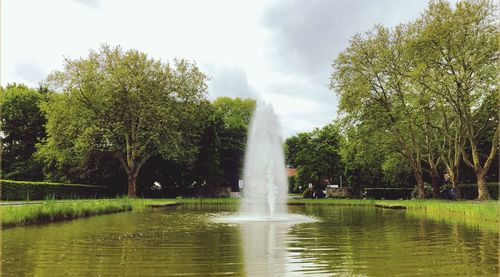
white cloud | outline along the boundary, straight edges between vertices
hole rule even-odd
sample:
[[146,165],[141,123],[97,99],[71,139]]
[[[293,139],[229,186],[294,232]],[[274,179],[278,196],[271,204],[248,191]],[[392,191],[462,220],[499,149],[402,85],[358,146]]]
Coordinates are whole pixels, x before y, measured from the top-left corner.
[[78,3],[93,9],[100,9],[101,5],[99,1],[100,0],[72,0]]
[[322,126],[335,118],[337,101],[334,93],[326,88],[331,69],[330,64],[340,50],[345,47],[353,33],[367,29],[376,23],[393,25],[418,16],[427,0],[406,1],[386,0],[377,1],[319,0],[306,1],[292,0],[283,1],[181,0],[162,1],[156,0],[55,0],[49,1],[17,0],[13,1],[2,1],[1,63],[2,85],[11,82],[22,82],[35,87],[49,72],[62,68],[63,56],[74,58],[88,55],[89,49],[97,49],[102,42],[112,45],[120,44],[125,49],[134,48],[147,53],[152,57],[170,60],[176,57],[194,60],[212,79],[209,83],[210,99],[223,95],[260,98],[272,103],[280,118],[285,136]]
[[19,80],[18,82],[28,83],[32,85],[34,84],[38,84],[45,78],[46,74],[43,67],[38,64],[34,59],[28,59],[30,60],[20,62],[15,66],[13,74]]
[[209,98],[214,99],[220,96],[227,96],[245,98],[251,98],[256,99],[260,98],[255,89],[249,83],[246,71],[240,66],[208,64],[202,67],[208,75],[210,79],[208,83],[209,89]]

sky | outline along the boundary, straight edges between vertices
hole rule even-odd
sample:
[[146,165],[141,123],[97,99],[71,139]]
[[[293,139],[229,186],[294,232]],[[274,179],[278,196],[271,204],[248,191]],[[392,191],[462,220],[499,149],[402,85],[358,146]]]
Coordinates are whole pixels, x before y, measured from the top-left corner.
[[337,96],[328,87],[332,63],[340,52],[348,46],[349,40],[354,34],[367,31],[377,23],[389,27],[415,19],[422,13],[427,5],[428,0],[241,0],[43,0],[1,0],[0,70],[1,84],[16,82],[35,87],[52,71],[62,69],[63,57],[76,58],[87,56],[90,49],[97,49],[101,44],[120,45],[125,49],[136,49],[163,61],[170,61],[177,57],[194,61],[210,77],[208,99],[214,99],[221,96],[252,98],[271,103],[280,120],[283,137],[319,128],[337,118]]

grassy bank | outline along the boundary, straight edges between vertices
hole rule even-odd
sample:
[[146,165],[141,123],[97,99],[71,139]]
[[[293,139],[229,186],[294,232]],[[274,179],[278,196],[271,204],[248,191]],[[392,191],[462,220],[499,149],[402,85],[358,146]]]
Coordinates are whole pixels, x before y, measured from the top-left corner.
[[177,202],[176,199],[141,199],[118,198],[114,199],[97,199],[67,200],[53,200],[16,202],[24,205],[0,206],[0,216],[2,228],[60,221],[73,219],[83,217],[127,211],[141,211],[151,205],[160,204],[172,204]]
[[[492,228],[498,230],[497,226],[500,221],[500,202],[496,201],[477,202],[475,201],[457,201],[435,200],[377,200],[369,199],[365,200],[361,199],[288,199],[288,205],[325,206],[359,206],[374,207],[375,205],[396,206],[402,206],[406,207],[406,213],[410,216],[424,217],[435,220],[451,221],[459,223],[484,227],[494,227]],[[227,198],[182,198],[176,200],[182,204],[195,205],[233,205],[239,203],[239,199]]]
[[409,211],[416,212],[424,212],[429,215],[443,215],[461,217],[469,219],[480,220],[491,222],[499,222],[499,210],[500,206],[498,201],[486,201],[482,202],[472,201],[456,201],[434,200],[409,200],[405,201],[399,200],[394,200],[390,201],[386,200],[375,201],[378,203],[392,205],[401,205],[406,206]]
[[129,199],[124,198],[120,199],[85,200],[83,201],[76,200],[59,202],[51,200],[45,201],[41,204],[34,204],[10,206],[4,206],[0,207],[0,215],[2,228],[9,227],[33,224],[59,221],[95,215],[112,213],[131,210],[135,204]]
[[[496,201],[486,201],[482,202],[470,201],[457,201],[435,200],[377,200],[369,199],[365,200],[361,199],[289,199],[288,203],[292,205],[315,205],[350,206],[373,206],[380,204],[390,206],[404,206],[408,211],[424,213],[431,215],[438,215],[455,216],[492,222],[500,222],[499,216],[500,202]],[[182,204],[203,205],[209,204],[212,205],[231,205],[239,203],[239,199],[231,198],[181,198],[175,200]],[[158,201],[165,201],[163,200],[155,200]]]
[[[235,205],[239,203],[239,199],[231,198],[188,198],[166,199],[139,199],[120,198],[116,199],[82,200],[50,201],[43,201],[43,204],[38,204],[0,207],[0,214],[3,227],[9,227],[64,220],[88,216],[133,210],[138,211],[145,209],[151,205],[178,203],[191,206],[206,205]],[[363,206],[372,207],[378,204],[391,206],[398,205],[406,207],[408,216],[422,216],[438,220],[446,220],[451,219],[469,224],[478,225],[485,223],[492,225],[499,225],[499,201],[493,201],[482,202],[468,201],[420,200],[372,200],[350,199],[289,199],[288,203],[292,205],[323,206],[329,205],[344,206]]]
[[332,205],[343,206],[361,206],[372,207],[376,205],[391,206],[405,206],[405,214],[410,217],[416,217],[445,222],[452,224],[464,224],[495,232],[499,232],[500,214],[500,202],[496,201],[487,201],[483,202],[469,201],[422,200],[372,200],[350,199],[292,199],[289,203],[306,205],[311,206]]

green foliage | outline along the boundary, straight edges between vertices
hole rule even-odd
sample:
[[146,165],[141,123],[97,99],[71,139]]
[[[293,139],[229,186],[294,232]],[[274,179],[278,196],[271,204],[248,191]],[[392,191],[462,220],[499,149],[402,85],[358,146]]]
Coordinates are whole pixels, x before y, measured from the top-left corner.
[[211,112],[210,116],[206,119],[204,132],[201,137],[198,155],[194,163],[194,167],[192,175],[195,183],[195,189],[202,190],[210,189],[219,186],[226,185],[223,174],[222,164],[220,130],[222,130],[224,123],[222,117],[214,112]]
[[35,145],[45,138],[45,130],[44,128],[45,120],[44,116],[39,107],[45,100],[46,95],[20,84],[12,84],[7,86],[0,99],[1,111],[1,120],[3,136],[2,141],[2,174],[4,178],[20,179],[25,180],[39,180],[43,177],[41,164],[33,159],[33,154],[36,150]]
[[247,132],[251,117],[255,108],[256,104],[255,100],[251,99],[245,99],[224,97],[220,97],[213,101],[212,105],[214,112],[214,117],[218,119],[221,124],[218,125],[217,134],[220,144],[218,152],[220,156],[220,166],[222,167],[224,183],[230,185],[235,189],[237,186],[237,182],[241,175],[242,171],[244,156],[246,145]]
[[249,123],[254,110],[256,106],[256,102],[252,99],[247,99],[224,97],[219,97],[212,102],[215,113],[221,116],[224,122],[224,126],[227,128],[238,129],[246,129]]
[[288,176],[288,192],[291,193],[299,193],[301,192],[299,187],[299,183],[297,179],[297,176]]
[[[395,152],[404,158],[415,179],[419,199],[425,197],[424,182],[424,170],[429,169],[434,188],[439,188],[439,163],[443,162],[448,171],[453,171],[457,175],[461,154],[466,164],[474,170],[479,184],[484,182],[486,173],[493,162],[498,146],[498,114],[490,101],[498,98],[498,35],[496,7],[490,0],[459,1],[454,9],[447,1],[431,1],[428,8],[419,19],[391,28],[376,26],[370,31],[363,34],[357,34],[351,39],[349,47],[342,51],[334,62],[331,87],[340,97],[339,109],[348,128],[363,132],[375,138],[369,140],[387,150],[379,166],[390,178],[385,180],[395,184],[399,174],[410,175],[401,171],[401,159],[395,159]],[[343,157],[355,157],[362,142],[350,142]],[[354,162],[346,165],[346,169],[359,176],[365,175],[355,169],[363,168],[363,162]],[[488,199],[487,190],[485,195],[478,195],[482,199]],[[478,141],[481,135],[484,139],[483,145]],[[464,148],[465,141],[470,145]]]
[[[141,187],[139,192],[155,197],[170,197],[180,195],[186,196],[199,195],[211,195],[219,188],[225,186],[231,186],[233,190],[237,190],[237,182],[240,177],[243,163],[248,125],[255,106],[255,100],[224,97],[220,97],[205,107],[206,115],[203,119],[203,124],[200,138],[196,146],[198,151],[193,162],[180,162],[173,160],[166,160],[158,156],[153,157],[143,168],[143,174],[139,174],[139,183],[149,185]],[[149,188],[156,180],[163,187],[157,191]]]
[[45,182],[13,181],[15,180],[0,180],[0,184],[2,192],[1,197],[2,200],[39,200],[49,198],[58,199],[81,198],[92,198],[110,196],[106,187],[88,185]]
[[412,193],[414,189],[415,188],[365,188],[365,197],[369,199],[394,199],[392,200],[401,199],[411,199]]
[[297,168],[298,166],[296,159],[297,155],[300,150],[300,145],[301,141],[300,136],[304,136],[300,134],[298,134],[298,135],[290,137],[286,139],[284,144],[285,158],[286,165],[293,168]]
[[63,92],[52,97],[44,108],[47,115],[47,140],[40,148],[39,157],[52,168],[79,172],[94,151],[108,152],[120,161],[129,178],[129,195],[136,196],[135,181],[141,168],[151,156],[160,155],[166,159],[191,162],[195,159],[202,123],[206,111],[203,107],[206,91],[206,77],[195,64],[184,60],[175,59],[172,64],[150,58],[145,54],[136,50],[123,51],[119,46],[114,48],[104,45],[97,51],[91,51],[88,57],[73,60],[65,59],[63,71],[54,71],[48,78],[48,83],[54,89]]
[[288,164],[297,166],[297,177],[299,185],[305,186],[309,183],[316,185],[328,183],[338,183],[343,171],[342,163],[339,151],[342,138],[338,128],[335,124],[329,124],[320,129],[316,129],[309,133],[300,133],[293,137],[289,138],[285,141],[286,159]]
[[365,187],[393,187],[398,185],[392,181],[401,181],[392,176],[402,176],[402,181],[408,178],[407,171],[402,171],[405,167],[392,166],[393,162],[388,163],[389,157],[392,156],[391,147],[380,133],[371,129],[369,125],[362,123],[354,126],[346,126],[344,134],[344,139],[342,140],[340,152],[344,166],[345,182],[351,189],[355,195],[361,195]]

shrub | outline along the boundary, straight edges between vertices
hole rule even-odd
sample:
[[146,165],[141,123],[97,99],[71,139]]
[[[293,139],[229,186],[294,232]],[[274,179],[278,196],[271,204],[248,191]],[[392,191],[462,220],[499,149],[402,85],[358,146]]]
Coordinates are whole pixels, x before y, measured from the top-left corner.
[[305,189],[302,195],[303,195],[303,198],[312,198],[312,194],[313,192],[312,188],[308,188],[306,189]]
[[110,196],[107,187],[88,185],[45,182],[13,181],[15,180],[0,180],[1,192],[1,200],[39,200],[49,198],[58,199],[81,198],[92,198],[105,197]]
[[401,199],[399,198],[406,199],[410,199],[412,194],[413,188],[365,188],[365,197],[371,199]]

